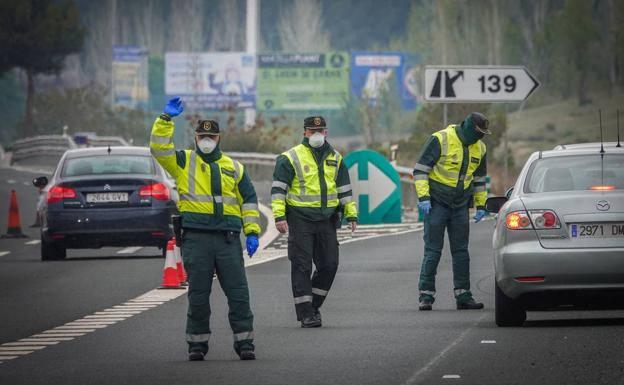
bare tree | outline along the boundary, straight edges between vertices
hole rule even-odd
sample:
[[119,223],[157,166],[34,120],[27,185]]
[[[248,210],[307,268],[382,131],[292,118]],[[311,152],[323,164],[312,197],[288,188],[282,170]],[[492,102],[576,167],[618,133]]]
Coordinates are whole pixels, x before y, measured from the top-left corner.
[[215,23],[211,24],[210,37],[208,47],[209,51],[239,51],[244,49],[244,38],[245,26],[240,17],[240,10],[236,1],[226,0],[219,0],[219,16]]
[[286,9],[280,16],[278,23],[278,27],[279,35],[282,51],[291,52],[315,52],[326,51],[331,48],[329,34],[323,26],[322,7],[319,0],[294,0],[290,8]]
[[204,32],[203,27],[204,1],[200,0],[178,0],[171,4],[170,15],[169,39],[168,50],[182,52],[196,52],[204,50]]

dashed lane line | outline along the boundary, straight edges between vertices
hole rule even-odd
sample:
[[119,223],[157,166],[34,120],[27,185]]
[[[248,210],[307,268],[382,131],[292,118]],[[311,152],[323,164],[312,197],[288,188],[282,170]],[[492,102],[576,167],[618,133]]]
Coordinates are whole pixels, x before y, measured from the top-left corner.
[[[97,311],[84,317],[16,341],[2,344],[0,348],[7,348],[24,346],[21,350],[0,349],[0,363],[20,357],[66,341],[70,341],[87,334],[123,321],[175,299],[187,293],[187,288],[180,289],[169,289],[165,290],[155,289],[143,294],[120,305],[115,305],[111,307]],[[422,226],[417,225],[409,229],[379,234],[371,231],[371,235],[344,240],[343,244],[375,238],[400,235],[421,230]],[[257,257],[247,261],[246,266],[250,266],[268,262],[286,256],[283,252],[278,253],[268,252],[266,257],[262,258]],[[131,253],[130,250],[138,248],[126,248],[118,252]],[[7,252],[0,252],[0,256],[8,254]],[[14,353],[19,351],[20,354]]]
[[494,340],[483,340],[482,339],[481,344],[496,344],[496,341]]
[[7,251],[0,251],[0,257],[2,257],[9,254],[11,252]]
[[32,240],[24,243],[27,245],[36,245],[41,243],[41,240]]
[[442,378],[445,379],[459,379],[462,377],[459,375],[453,374],[449,374],[447,375],[443,375]]

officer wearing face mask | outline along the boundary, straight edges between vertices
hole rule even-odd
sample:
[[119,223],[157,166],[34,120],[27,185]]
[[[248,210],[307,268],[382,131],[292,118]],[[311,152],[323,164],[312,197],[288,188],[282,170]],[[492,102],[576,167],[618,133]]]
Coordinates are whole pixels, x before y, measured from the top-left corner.
[[151,132],[150,145],[151,154],[176,180],[179,196],[178,208],[181,214],[183,233],[182,255],[189,282],[186,333],[190,361],[202,361],[208,350],[208,343],[211,335],[210,322],[211,310],[209,300],[215,270],[219,282],[228,300],[230,325],[233,331],[234,349],[242,361],[255,359],[253,339],[253,315],[250,308],[249,294],[239,235],[242,228],[246,236],[246,248],[250,257],[257,251],[260,218],[256,194],[251,181],[242,164],[222,153],[219,148],[220,132],[218,122],[211,120],[201,120],[195,130],[196,150],[175,150],[173,142],[174,126],[172,118],[182,113],[183,107],[180,98],[174,98],[168,102],[162,115],[156,119]]
[[[281,154],[276,161],[271,192],[272,196],[272,208],[276,226],[279,232],[284,233],[288,232],[288,256],[291,263],[291,279],[295,308],[298,320],[304,328],[317,327],[321,326],[320,308],[327,296],[332,284],[338,268],[338,244],[336,230],[343,215],[353,232],[357,223],[357,208],[353,201],[348,170],[341,155],[326,141],[327,131],[325,119],[319,115],[304,119],[304,137],[302,143]],[[313,262],[316,268],[312,275]]]
[[460,125],[450,125],[445,129],[434,133],[426,142],[413,172],[416,190],[419,199],[418,208],[424,216],[424,256],[420,273],[419,292],[419,310],[431,310],[436,291],[435,278],[443,247],[445,228],[448,233],[452,257],[454,292],[457,310],[474,309],[483,309],[483,304],[475,301],[470,290],[469,259],[468,245],[469,241],[469,207],[476,205],[475,222],[480,221],[485,215],[487,162],[486,157],[486,146],[481,140],[486,134],[490,134],[489,122],[483,114],[473,111]]

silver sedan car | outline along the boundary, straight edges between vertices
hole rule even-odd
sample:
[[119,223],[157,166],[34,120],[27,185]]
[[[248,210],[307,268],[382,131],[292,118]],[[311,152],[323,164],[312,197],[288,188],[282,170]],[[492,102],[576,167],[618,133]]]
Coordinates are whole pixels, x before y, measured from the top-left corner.
[[503,197],[489,198],[486,204],[488,211],[498,213],[493,238],[495,270],[495,318],[498,326],[521,326],[526,319],[526,311],[578,308],[598,309],[611,308],[624,308],[624,147],[606,146],[602,154],[600,144],[565,148],[533,153],[524,166],[514,187]]

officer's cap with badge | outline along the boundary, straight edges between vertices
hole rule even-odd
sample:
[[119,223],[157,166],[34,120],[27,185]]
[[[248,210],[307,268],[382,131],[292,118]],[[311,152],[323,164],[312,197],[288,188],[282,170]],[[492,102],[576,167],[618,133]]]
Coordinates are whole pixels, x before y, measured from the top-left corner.
[[220,131],[219,126],[217,122],[213,120],[200,120],[195,130],[195,133],[199,135],[216,135],[220,133]]
[[312,116],[304,119],[304,129],[325,129],[327,128],[325,119],[321,116]]

